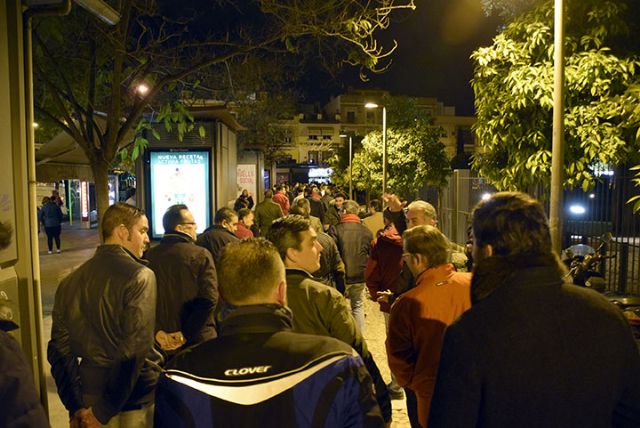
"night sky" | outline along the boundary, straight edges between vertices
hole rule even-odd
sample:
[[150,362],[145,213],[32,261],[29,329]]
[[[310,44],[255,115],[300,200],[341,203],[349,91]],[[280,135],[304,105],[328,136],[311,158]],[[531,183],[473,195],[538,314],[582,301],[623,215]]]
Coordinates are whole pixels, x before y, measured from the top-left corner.
[[[370,81],[364,83],[358,78],[358,68],[348,66],[336,77],[331,77],[318,67],[316,62],[303,64],[304,72],[293,85],[302,91],[304,98],[301,102],[323,105],[330,97],[344,92],[348,87],[385,89],[396,95],[421,96],[434,96],[447,105],[455,106],[458,115],[474,115],[473,93],[470,84],[474,67],[469,56],[478,47],[490,45],[501,23],[498,17],[486,17],[481,8],[481,0],[415,0],[416,10],[410,11],[402,10],[393,14],[390,28],[379,33],[379,41],[386,47],[392,46],[392,39],[396,40],[399,45],[392,57],[392,65],[385,73],[370,75]],[[220,14],[220,9],[208,0],[160,0],[163,12],[173,17],[196,11],[196,19],[191,27],[193,35],[224,25],[236,26],[238,17],[249,21],[256,17],[246,11],[228,16]]]
[[373,75],[370,82],[361,83],[354,72],[345,73],[344,77],[346,84],[359,88],[378,88],[390,90],[394,95],[425,96],[434,96],[447,105],[454,105],[458,115],[474,115],[473,92],[470,85],[473,71],[473,65],[469,57],[476,48],[490,45],[501,22],[498,18],[485,16],[480,7],[480,0],[416,0],[416,10],[392,24],[383,40],[388,39],[391,34],[400,44],[393,56],[393,62],[390,69],[382,75]]

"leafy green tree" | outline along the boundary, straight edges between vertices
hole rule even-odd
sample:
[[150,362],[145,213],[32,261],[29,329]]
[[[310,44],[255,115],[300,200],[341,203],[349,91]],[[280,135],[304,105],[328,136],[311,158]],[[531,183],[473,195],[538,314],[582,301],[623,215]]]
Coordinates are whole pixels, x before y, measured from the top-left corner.
[[537,4],[541,3],[542,0],[481,0],[482,7],[487,15],[496,14],[496,13],[504,17],[510,17],[512,18],[521,14],[530,9]]
[[[492,46],[478,49],[471,55],[476,64],[472,85],[476,98],[477,123],[475,128],[480,144],[480,153],[474,157],[473,167],[499,189],[525,189],[537,185],[548,185],[550,180],[553,91],[553,0],[547,0],[532,10],[517,17],[495,38]],[[638,79],[639,56],[638,41],[638,7],[633,1],[617,0],[568,0],[566,7],[566,76],[564,185],[587,189],[595,183],[594,168],[601,164],[621,165],[638,149],[632,140],[639,123],[632,120],[629,89]]]
[[[389,126],[387,130],[387,187],[394,192],[407,197],[415,195],[419,190],[428,185],[443,187],[451,172],[450,163],[440,139],[441,129],[433,125],[432,119],[416,107],[415,100],[407,97],[390,97],[384,101],[388,114]],[[355,153],[353,161],[353,182],[356,189],[365,191],[379,197],[382,189],[382,132],[374,131],[365,136],[362,142],[362,149]],[[346,180],[344,172],[341,177]]]
[[[631,118],[630,121],[636,125],[637,129],[635,139],[637,143],[640,143],[640,84],[630,86],[626,93],[626,103],[629,108]],[[636,152],[630,163],[637,165],[631,168],[631,170],[636,172],[632,182],[638,187],[640,187],[640,153]],[[640,212],[640,195],[636,195],[629,199],[628,203],[633,203],[633,210],[635,213]]]
[[[75,7],[70,16],[41,18],[34,25],[34,62],[38,95],[37,114],[48,119],[70,135],[82,149],[90,162],[95,181],[98,213],[102,214],[108,206],[107,174],[119,151],[134,138],[136,143],[124,154],[135,156],[143,151],[146,141],[143,135],[154,132],[144,115],[150,114],[180,135],[193,129],[193,120],[181,100],[183,91],[197,89],[203,76],[209,73],[224,75],[232,62],[237,64],[249,58],[290,53],[304,58],[313,55],[335,66],[349,64],[361,67],[361,71],[385,69],[385,60],[395,47],[385,48],[375,40],[380,31],[388,27],[391,14],[400,9],[414,9],[413,0],[305,0],[293,2],[274,0],[247,0],[159,2],[155,0],[123,0],[114,3],[121,18],[117,25],[109,27]],[[95,118],[98,111],[107,114],[104,126]],[[147,92],[137,91],[142,83],[148,86]]]
[[[342,144],[335,148],[334,154],[329,161],[329,166],[331,167],[332,171],[331,179],[332,183],[343,189],[348,189],[349,181],[349,136],[342,137]],[[364,137],[359,135],[351,135],[351,142],[352,146],[351,153],[354,158],[355,154],[362,150],[362,142]],[[355,181],[352,185],[356,186]]]

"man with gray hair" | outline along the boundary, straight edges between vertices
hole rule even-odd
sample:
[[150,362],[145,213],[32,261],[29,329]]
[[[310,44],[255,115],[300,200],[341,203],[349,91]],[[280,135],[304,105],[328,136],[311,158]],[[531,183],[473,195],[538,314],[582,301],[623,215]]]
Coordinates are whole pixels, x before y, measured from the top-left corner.
[[[402,235],[406,229],[418,226],[437,226],[437,215],[435,207],[431,204],[422,200],[416,200],[412,202],[407,206],[406,213],[403,213],[402,204],[397,196],[392,194],[387,194],[385,198],[395,227],[398,233]],[[464,253],[464,247],[449,241],[450,247],[451,261],[457,269],[465,268],[467,259]],[[397,290],[394,296],[398,296],[406,291],[415,287],[415,281],[408,268],[403,268]]]
[[408,402],[408,414],[417,415],[420,426],[427,427],[429,411],[442,344],[444,329],[470,307],[470,292],[471,274],[466,272],[455,272],[453,265],[449,261],[449,241],[435,226],[424,225],[408,229],[403,235],[404,261],[416,279],[417,286],[400,296],[391,308],[386,346],[390,370],[395,376],[400,385],[412,391],[416,396],[416,401]]
[[353,315],[362,333],[365,327],[364,304],[365,272],[373,236],[367,227],[362,224],[358,215],[359,209],[358,203],[352,200],[348,200],[343,203],[344,212],[341,216],[340,223],[330,230],[330,234],[335,240],[345,266],[346,276],[345,274],[346,294],[350,301]]

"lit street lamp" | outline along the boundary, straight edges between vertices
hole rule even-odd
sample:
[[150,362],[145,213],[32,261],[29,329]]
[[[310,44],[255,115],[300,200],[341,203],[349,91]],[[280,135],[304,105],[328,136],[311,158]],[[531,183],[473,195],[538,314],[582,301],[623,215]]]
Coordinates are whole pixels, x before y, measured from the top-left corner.
[[387,135],[386,126],[386,108],[384,105],[380,106],[378,104],[371,102],[365,103],[365,108],[374,109],[382,106],[382,145],[383,143],[382,152],[382,195],[383,197],[386,191],[387,171],[387,148],[386,139]]
[[140,96],[144,96],[148,93],[150,89],[148,85],[145,83],[141,83],[137,85],[135,90]]

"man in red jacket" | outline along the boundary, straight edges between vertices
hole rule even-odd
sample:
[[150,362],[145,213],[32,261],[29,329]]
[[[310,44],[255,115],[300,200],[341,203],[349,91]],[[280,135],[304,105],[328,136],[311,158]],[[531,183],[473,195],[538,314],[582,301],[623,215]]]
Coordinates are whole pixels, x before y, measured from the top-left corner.
[[254,223],[254,215],[252,211],[248,208],[243,208],[238,211],[238,220],[237,228],[235,234],[241,240],[254,237],[254,235],[251,229]]
[[[383,219],[385,227],[372,246],[365,271],[365,280],[371,299],[378,302],[385,321],[385,331],[388,333],[390,304],[387,294],[391,293],[395,294],[398,290],[398,285],[403,264],[402,256],[403,250],[403,241],[392,222],[392,213],[386,209],[383,214]],[[402,399],[404,395],[392,372],[390,382],[387,386],[392,399]]]
[[287,216],[289,211],[290,206],[290,202],[285,192],[285,189],[283,185],[277,185],[275,188],[275,193],[272,198],[272,201],[280,205],[282,209],[284,215]]

